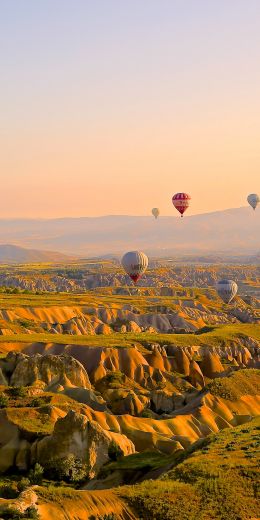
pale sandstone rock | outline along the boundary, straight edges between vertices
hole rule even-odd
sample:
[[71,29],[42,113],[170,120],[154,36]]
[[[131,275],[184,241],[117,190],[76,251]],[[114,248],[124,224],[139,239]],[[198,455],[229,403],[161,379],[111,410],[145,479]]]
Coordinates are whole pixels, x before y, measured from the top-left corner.
[[88,466],[90,479],[94,477],[102,465],[109,460],[108,452],[111,441],[114,440],[121,448],[125,455],[134,453],[135,449],[133,443],[124,435],[113,433],[103,429],[96,421],[90,421],[84,416],[71,410],[65,417],[57,421],[54,428],[53,434],[35,442],[32,447],[32,462],[38,462],[44,466],[47,460],[52,460],[65,458],[70,454],[72,454]]
[[92,388],[86,371],[79,361],[70,356],[58,356],[52,355],[42,356],[38,354],[32,357],[28,356],[24,354],[20,354],[17,358],[17,362],[10,381],[13,386],[30,386],[40,381],[45,382],[46,387],[54,389],[59,386],[76,386],[84,388]]

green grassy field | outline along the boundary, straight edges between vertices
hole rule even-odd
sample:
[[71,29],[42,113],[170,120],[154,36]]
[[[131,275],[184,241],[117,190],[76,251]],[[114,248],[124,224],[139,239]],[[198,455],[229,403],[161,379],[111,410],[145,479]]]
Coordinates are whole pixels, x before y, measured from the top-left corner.
[[[186,296],[180,295],[173,296],[143,295],[147,288],[139,287],[140,294],[134,295],[121,295],[113,294],[113,287],[109,287],[81,293],[45,293],[39,294],[29,293],[24,292],[9,294],[0,291],[0,308],[9,309],[15,307],[28,307],[63,306],[90,306],[97,307],[107,305],[111,307],[123,306],[127,304],[135,306],[140,309],[144,309],[153,305],[174,306],[180,300],[185,300],[189,299],[189,292],[192,291],[191,300],[195,297],[197,301],[207,302],[212,304],[214,302],[207,300],[205,294],[211,291],[214,298],[214,291],[207,289],[193,289],[185,288]],[[220,307],[221,304],[216,297],[215,306]],[[148,289],[153,291],[153,287]]]
[[111,473],[115,471],[135,471],[133,472],[142,471],[147,471],[154,470],[159,468],[164,467],[174,460],[174,456],[167,455],[157,452],[152,452],[148,451],[141,453],[136,453],[122,458],[116,461],[108,463],[103,467],[99,475],[99,478],[104,478]]
[[226,345],[239,338],[251,337],[255,340],[260,341],[260,325],[256,324],[230,324],[213,327],[210,331],[198,335],[194,334],[168,334],[130,333],[115,333],[108,335],[78,335],[39,333],[41,334],[17,334],[0,336],[0,353],[7,349],[1,349],[1,343],[49,343],[79,345],[93,347],[99,346],[120,348],[121,347],[130,347],[139,344],[141,347],[151,343],[158,343],[162,345],[170,344],[178,346],[204,345],[210,347]]
[[197,443],[185,453],[181,454],[178,461],[173,462],[173,468],[162,476],[159,480],[152,481],[148,480],[134,486],[127,486],[120,489],[120,493],[139,513],[144,520],[246,520],[259,518],[259,509],[260,443],[259,437],[260,425],[260,419],[258,418],[249,423],[236,428],[224,430],[217,435],[213,435]]
[[256,369],[248,369],[246,370],[240,370],[232,373],[227,377],[222,377],[216,378],[209,383],[206,387],[207,390],[214,395],[231,401],[236,401],[240,399],[243,395],[247,395],[256,396],[260,395],[260,370]]

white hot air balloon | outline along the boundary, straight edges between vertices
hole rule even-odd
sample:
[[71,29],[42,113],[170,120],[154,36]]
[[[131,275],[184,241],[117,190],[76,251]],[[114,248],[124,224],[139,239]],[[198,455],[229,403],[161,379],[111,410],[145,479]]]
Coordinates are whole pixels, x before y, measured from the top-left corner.
[[256,194],[250,194],[249,196],[248,194],[247,200],[250,206],[255,210],[260,201],[260,197]]
[[217,286],[216,287],[218,294],[225,303],[230,303],[237,293],[238,289],[237,283],[232,280],[230,280],[224,279],[217,282]]
[[156,220],[160,214],[160,212],[159,208],[153,208],[152,211],[152,213],[155,218]]
[[122,258],[121,263],[125,271],[130,277],[135,284],[146,270],[148,266],[148,258],[143,252],[139,251],[130,251],[125,254]]

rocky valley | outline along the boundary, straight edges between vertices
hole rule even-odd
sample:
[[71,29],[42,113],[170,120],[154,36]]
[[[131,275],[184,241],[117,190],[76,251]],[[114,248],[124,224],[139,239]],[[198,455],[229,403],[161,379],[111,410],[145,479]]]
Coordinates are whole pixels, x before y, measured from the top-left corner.
[[[260,403],[260,321],[259,279],[257,267],[221,265],[213,267],[195,266],[188,268],[155,264],[144,282],[136,288],[126,284],[122,274],[116,276],[115,265],[108,262],[106,266],[90,266],[91,273],[86,274],[86,267],[48,266],[7,267],[0,297],[0,518],[37,518],[118,520],[137,519],[180,520],[198,518],[208,520],[218,518],[242,519],[257,518],[257,495],[255,490]],[[227,276],[236,273],[240,294],[227,306],[218,297],[213,283],[220,273]],[[47,280],[48,284],[62,272],[63,279],[72,282],[71,291],[65,284],[62,291],[46,285],[44,290],[31,286],[30,290],[22,286],[21,280]],[[218,492],[220,496],[226,485],[230,495],[235,494],[238,486],[247,487],[244,500],[235,504],[230,498],[224,512],[218,499],[213,504],[206,501]],[[180,507],[184,493],[190,496],[192,512]],[[91,287],[76,285],[86,279],[99,281]],[[13,286],[5,282],[11,275]],[[14,287],[14,280],[19,280],[19,287]],[[242,456],[246,461],[239,465]]]

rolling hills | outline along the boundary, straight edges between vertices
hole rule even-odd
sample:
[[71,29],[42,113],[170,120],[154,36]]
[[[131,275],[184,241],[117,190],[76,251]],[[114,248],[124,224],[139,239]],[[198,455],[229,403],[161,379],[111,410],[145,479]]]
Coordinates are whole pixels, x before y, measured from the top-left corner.
[[97,256],[102,254],[119,254],[132,249],[143,249],[150,255],[162,256],[187,253],[192,254],[215,252],[223,254],[254,255],[259,252],[260,211],[253,212],[251,208],[242,207],[211,213],[190,216],[186,215],[183,220],[176,216],[163,216],[156,220],[152,217],[117,215],[113,216],[51,219],[0,219],[0,234],[2,243],[13,242],[19,246],[47,250],[56,250],[71,255]]
[[50,262],[62,262],[69,261],[73,258],[58,252],[33,249],[24,248],[16,245],[6,244],[0,244],[0,263],[8,264],[17,263],[27,263]]

